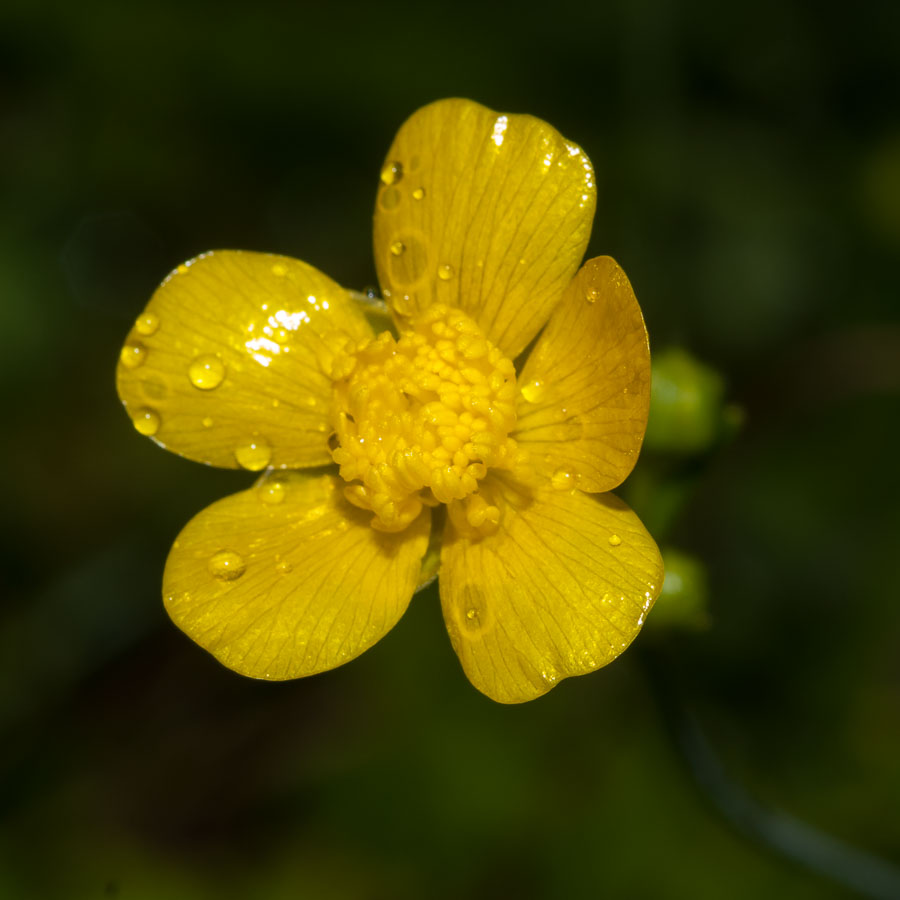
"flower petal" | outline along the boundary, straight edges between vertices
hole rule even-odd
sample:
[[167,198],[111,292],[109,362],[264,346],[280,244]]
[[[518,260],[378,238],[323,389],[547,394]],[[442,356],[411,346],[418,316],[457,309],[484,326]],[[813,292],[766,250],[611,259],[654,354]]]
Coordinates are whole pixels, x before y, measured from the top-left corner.
[[384,294],[397,316],[415,315],[435,301],[457,306],[474,318],[490,340],[511,358],[520,352],[543,325],[581,261],[589,239],[595,205],[594,174],[586,154],[543,121],[527,115],[500,115],[472,101],[455,99],[436,102],[419,110],[401,127],[387,157],[376,204],[374,240],[376,264]]
[[332,383],[326,372],[335,352],[347,339],[360,340],[372,336],[372,330],[346,290],[308,264],[284,256],[238,251],[216,251],[202,255],[175,270],[161,284],[129,334],[117,370],[118,392],[137,429],[164,447],[190,459],[229,468],[298,467],[320,465],[332,461],[327,442],[331,429]]
[[455,650],[471,683],[492,699],[506,703],[524,702],[548,691],[562,678],[587,673],[614,660],[636,636],[663,583],[663,569],[659,550],[635,514],[612,494],[588,495],[578,491],[537,490],[532,496],[495,477],[485,489],[491,491],[490,501],[501,508],[500,528],[491,536],[472,540],[457,533],[449,518],[441,563],[440,588],[445,621]]
[[600,257],[587,261],[573,281],[533,349],[518,380],[520,391],[515,438],[529,454],[529,463],[559,487],[577,487],[590,493],[613,489],[627,477],[637,460],[647,423],[650,389],[650,358],[647,334],[640,309],[626,274],[611,257]]
[[182,530],[168,558],[164,576],[164,597],[168,612],[177,626],[229,668],[251,677],[282,680],[314,674],[341,665],[362,653],[387,633],[401,617],[413,595],[429,536],[430,518],[427,511],[402,533],[381,533],[368,524],[371,515],[347,504],[340,489],[343,482],[337,477],[273,472],[251,489],[225,498],[202,511]]

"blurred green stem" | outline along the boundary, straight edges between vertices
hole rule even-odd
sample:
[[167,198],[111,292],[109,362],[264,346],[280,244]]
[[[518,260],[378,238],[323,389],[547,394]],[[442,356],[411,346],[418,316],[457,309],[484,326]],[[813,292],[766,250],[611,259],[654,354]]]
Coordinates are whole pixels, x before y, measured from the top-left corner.
[[839,840],[788,814],[765,808],[745,788],[730,777],[696,717],[685,703],[661,654],[643,647],[642,657],[651,690],[670,738],[700,791],[726,821],[744,836],[790,860],[800,864],[820,875],[874,900],[898,900],[900,896],[900,870],[891,863]]

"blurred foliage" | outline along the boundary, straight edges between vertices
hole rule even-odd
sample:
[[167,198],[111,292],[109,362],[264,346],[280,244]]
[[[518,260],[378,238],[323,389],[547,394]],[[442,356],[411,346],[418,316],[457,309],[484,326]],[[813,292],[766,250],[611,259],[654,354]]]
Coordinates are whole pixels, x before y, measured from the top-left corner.
[[701,629],[708,628],[710,624],[708,611],[709,597],[708,577],[704,563],[695,557],[670,547],[664,547],[665,577],[662,590],[647,625],[649,629],[665,633],[674,628]]
[[[900,237],[900,6],[869,0],[850,8],[789,2],[616,0],[576,8],[326,4],[40,3],[9,0],[0,12],[0,313],[5,509],[0,546],[1,897],[15,898],[185,898],[658,897],[800,898],[895,895],[876,859],[900,856],[900,618],[895,560],[900,518],[896,448],[900,434],[900,342],[896,276]],[[625,267],[642,303],[655,351],[675,347],[701,363],[719,404],[737,404],[746,417],[731,439],[681,448],[651,445],[623,491],[661,540],[683,549],[709,582],[708,629],[657,629],[605,672],[572,681],[526,707],[497,707],[465,682],[443,630],[434,586],[418,595],[400,626],[358,662],[318,678],[274,686],[232,676],[176,632],[162,611],[159,580],[170,540],[200,507],[247,484],[245,475],[202,468],[166,454],[133,432],[115,397],[113,371],[121,340],[158,281],[178,262],[215,246],[295,254],[356,289],[375,283],[369,233],[376,175],[396,127],[419,105],[450,94],[545,118],[586,149],[598,169],[599,207],[590,253],[610,253]],[[760,808],[786,811],[810,828],[872,856],[847,856],[821,841],[819,859],[750,825],[724,792],[718,767]]]
[[741,415],[735,408],[724,404],[725,386],[722,377],[714,370],[695,359],[681,348],[674,347],[655,354],[652,365],[651,406],[644,446],[646,450],[674,454],[694,454],[711,449],[716,442],[737,429]]

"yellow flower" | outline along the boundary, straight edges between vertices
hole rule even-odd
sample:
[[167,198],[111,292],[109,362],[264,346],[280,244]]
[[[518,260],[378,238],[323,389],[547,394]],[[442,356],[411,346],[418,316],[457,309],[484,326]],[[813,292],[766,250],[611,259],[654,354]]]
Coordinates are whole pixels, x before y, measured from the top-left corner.
[[[526,115],[499,115],[471,101],[453,99],[425,106],[401,126],[381,174],[373,227],[378,277],[397,330],[377,335],[355,297],[308,264],[287,257],[240,251],[211,251],[177,268],[161,285],[127,337],[118,368],[118,391],[138,431],[178,454],[207,464],[266,472],[255,486],[211,505],[185,526],[168,557],[162,591],[173,622],[228,667],[253,678],[290,679],[328,670],[359,655],[387,633],[405,611],[417,586],[433,575],[440,543],[440,597],[452,644],[474,686],[498,702],[521,702],[543,694],[563,679],[612,662],[633,640],[661,587],[663,571],[658,549],[634,513],[610,493],[634,466],[644,434],[649,400],[649,349],[641,312],[623,270],[606,256],[579,265],[587,245],[595,206],[594,174],[586,154],[544,122]],[[517,375],[513,363],[537,337]]]

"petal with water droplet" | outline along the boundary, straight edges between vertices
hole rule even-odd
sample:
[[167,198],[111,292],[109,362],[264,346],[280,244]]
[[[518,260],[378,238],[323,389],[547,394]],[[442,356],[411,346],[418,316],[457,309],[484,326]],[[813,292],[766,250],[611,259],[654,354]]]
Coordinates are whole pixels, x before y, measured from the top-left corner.
[[[589,238],[595,206],[594,172],[586,155],[546,123],[528,115],[500,115],[472,101],[454,99],[436,102],[418,111],[402,126],[388,154],[386,167],[397,163],[415,170],[415,178],[398,183],[382,179],[375,215],[374,248],[380,281],[397,314],[414,315],[436,301],[457,305],[475,319],[490,339],[510,358],[518,354],[543,325],[579,266]],[[391,250],[399,242],[418,249],[398,257]]]
[[[662,586],[663,568],[658,548],[635,514],[612,494],[589,495],[576,490],[564,492],[546,488],[528,494],[497,478],[487,478],[481,493],[502,510],[498,530],[489,536],[470,539],[459,534],[448,516],[441,559],[440,589],[444,618],[455,650],[471,683],[492,699],[507,703],[525,702],[546,692],[562,679],[591,671],[614,660],[633,641]],[[621,538],[619,546],[609,546],[612,534]]]
[[[618,486],[634,467],[642,443],[649,409],[650,358],[647,334],[640,308],[624,271],[608,256],[588,260],[573,281],[530,354],[519,379],[526,402],[518,402],[515,437],[535,469],[550,478],[561,468],[574,473],[576,487],[589,492],[603,492]],[[547,387],[537,399],[526,397],[527,385],[539,382]]]
[[336,350],[349,340],[360,341],[374,334],[364,315],[347,291],[310,265],[287,257],[243,251],[216,251],[202,255],[173,271],[158,288],[138,322],[155,321],[153,332],[135,326],[116,371],[119,394],[130,414],[150,404],[159,415],[159,426],[152,438],[174,452],[198,461],[229,468],[239,467],[246,445],[266,446],[272,452],[262,465],[296,468],[330,463],[327,439],[331,429],[332,382],[327,370]]
[[167,610],[177,626],[229,668],[251,677],[280,680],[315,674],[351,660],[379,640],[399,620],[414,592],[429,537],[430,511],[426,511],[402,533],[388,534],[369,527],[370,514],[352,507],[343,497],[341,480],[332,476],[310,476],[294,472],[273,474],[284,496],[275,504],[260,496],[267,479],[250,489],[221,500],[197,515],[182,531],[166,563],[163,589]]

